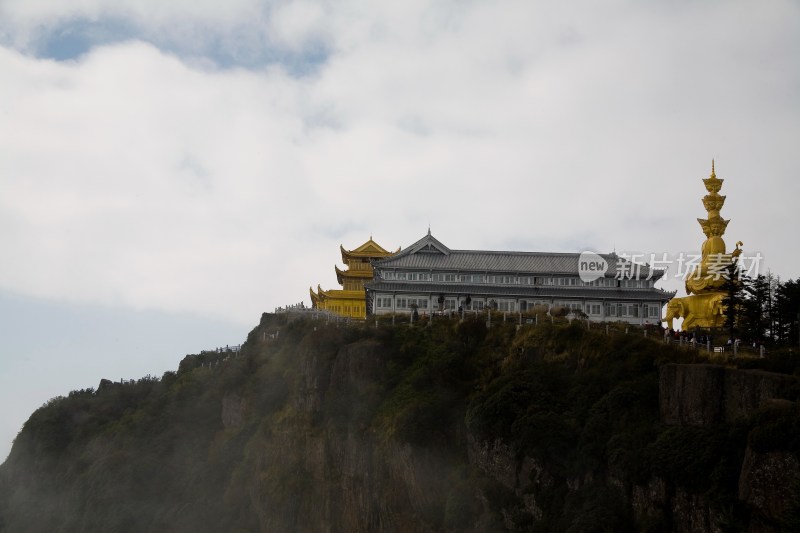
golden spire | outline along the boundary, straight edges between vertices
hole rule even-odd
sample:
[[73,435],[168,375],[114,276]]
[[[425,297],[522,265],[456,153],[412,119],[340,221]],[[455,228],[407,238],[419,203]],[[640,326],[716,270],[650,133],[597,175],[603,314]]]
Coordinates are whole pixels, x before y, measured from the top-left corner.
[[724,180],[716,178],[715,169],[715,162],[712,158],[712,170],[709,178],[703,179],[705,187],[709,194],[703,197],[702,201],[707,213],[707,219],[698,219],[704,233],[707,237],[711,235],[719,236],[723,235],[729,220],[721,219],[720,212],[725,200],[725,196],[718,194],[721,189]]
[[721,188],[722,184],[724,180],[717,178],[715,172],[714,165],[714,161],[712,158],[712,170],[709,178],[703,180],[705,186],[708,192],[714,194],[719,192]]

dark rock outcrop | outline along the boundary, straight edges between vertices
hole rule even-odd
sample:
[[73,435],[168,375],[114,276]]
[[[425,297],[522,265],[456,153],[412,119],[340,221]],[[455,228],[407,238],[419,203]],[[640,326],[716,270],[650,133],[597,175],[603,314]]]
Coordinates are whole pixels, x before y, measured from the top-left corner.
[[785,516],[789,502],[796,496],[795,492],[800,489],[800,462],[795,455],[787,451],[775,451],[763,453],[759,453],[748,447],[746,451],[739,480],[739,498],[755,510],[756,516],[765,526],[770,524],[779,527]]
[[223,425],[226,429],[239,427],[242,423],[246,405],[246,401],[238,393],[229,393],[222,398],[222,411],[221,415]]
[[659,403],[662,421],[668,424],[696,426],[706,426],[723,422],[723,408],[722,404],[725,368],[717,365],[689,365],[667,364],[660,369]]
[[732,369],[717,365],[699,364],[695,365],[683,364],[668,364],[661,367],[660,372],[659,402],[662,421],[666,424],[688,426],[709,426],[720,423],[733,422],[749,417],[769,400],[784,398],[789,394],[789,389],[797,383],[797,377],[761,371]]

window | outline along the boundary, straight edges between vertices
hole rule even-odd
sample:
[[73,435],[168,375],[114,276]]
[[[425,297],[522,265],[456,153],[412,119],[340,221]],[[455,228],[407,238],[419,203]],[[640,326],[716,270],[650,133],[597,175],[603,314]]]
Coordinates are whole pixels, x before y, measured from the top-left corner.
[[602,305],[593,303],[591,304],[586,304],[586,314],[594,316],[599,316],[601,313],[601,306]]
[[515,302],[511,300],[498,300],[498,311],[507,312],[515,312]]
[[647,306],[647,317],[650,318],[656,318],[656,319],[660,318],[660,306],[651,304]]
[[418,309],[422,309],[423,310],[428,308],[428,303],[429,303],[427,298],[410,298],[406,301],[409,308],[416,305]]
[[444,280],[442,281],[449,282],[455,282],[455,274],[444,274]]
[[639,318],[639,304],[622,304],[622,313],[620,316],[626,317],[630,317]]
[[396,279],[399,280],[406,280],[407,278],[407,274],[404,272],[400,272],[396,273]]
[[403,309],[407,307],[407,300],[404,298],[398,298],[395,300],[396,306],[396,308],[401,309]]
[[457,307],[456,300],[451,298],[446,298],[444,304],[444,309],[456,309]]

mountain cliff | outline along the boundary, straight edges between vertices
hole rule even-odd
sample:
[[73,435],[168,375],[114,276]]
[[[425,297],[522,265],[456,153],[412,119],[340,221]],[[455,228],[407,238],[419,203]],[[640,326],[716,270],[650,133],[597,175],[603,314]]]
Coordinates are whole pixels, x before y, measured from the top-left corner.
[[177,371],[124,384],[109,383],[54,399],[32,414],[15,441],[9,458],[0,468],[0,532],[136,531],[173,532],[299,531],[308,532],[551,531],[787,531],[800,529],[800,388],[792,359],[766,359],[724,366],[708,364],[700,354],[639,335],[587,331],[585,324],[523,325],[442,319],[401,326],[367,324],[345,325],[266,313],[238,352],[186,355]]

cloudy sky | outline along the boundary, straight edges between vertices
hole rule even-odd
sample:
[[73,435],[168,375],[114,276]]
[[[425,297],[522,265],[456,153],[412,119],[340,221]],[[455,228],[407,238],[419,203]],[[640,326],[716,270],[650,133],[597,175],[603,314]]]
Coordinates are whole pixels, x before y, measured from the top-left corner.
[[799,182],[797,156],[800,137],[800,5],[795,1],[609,2],[408,0],[403,2],[208,0],[0,0],[0,460],[27,416],[50,397],[97,384],[100,378],[132,378],[176,368],[183,354],[242,341],[264,311],[308,298],[308,286],[334,288],[338,246],[356,247],[371,235],[387,249],[410,244],[431,230],[452,249],[679,252],[698,250],[703,237],[695,218],[705,214],[700,200],[713,157],[726,194],[727,240],[764,255],[762,266],[791,279],[800,275],[797,245]]

